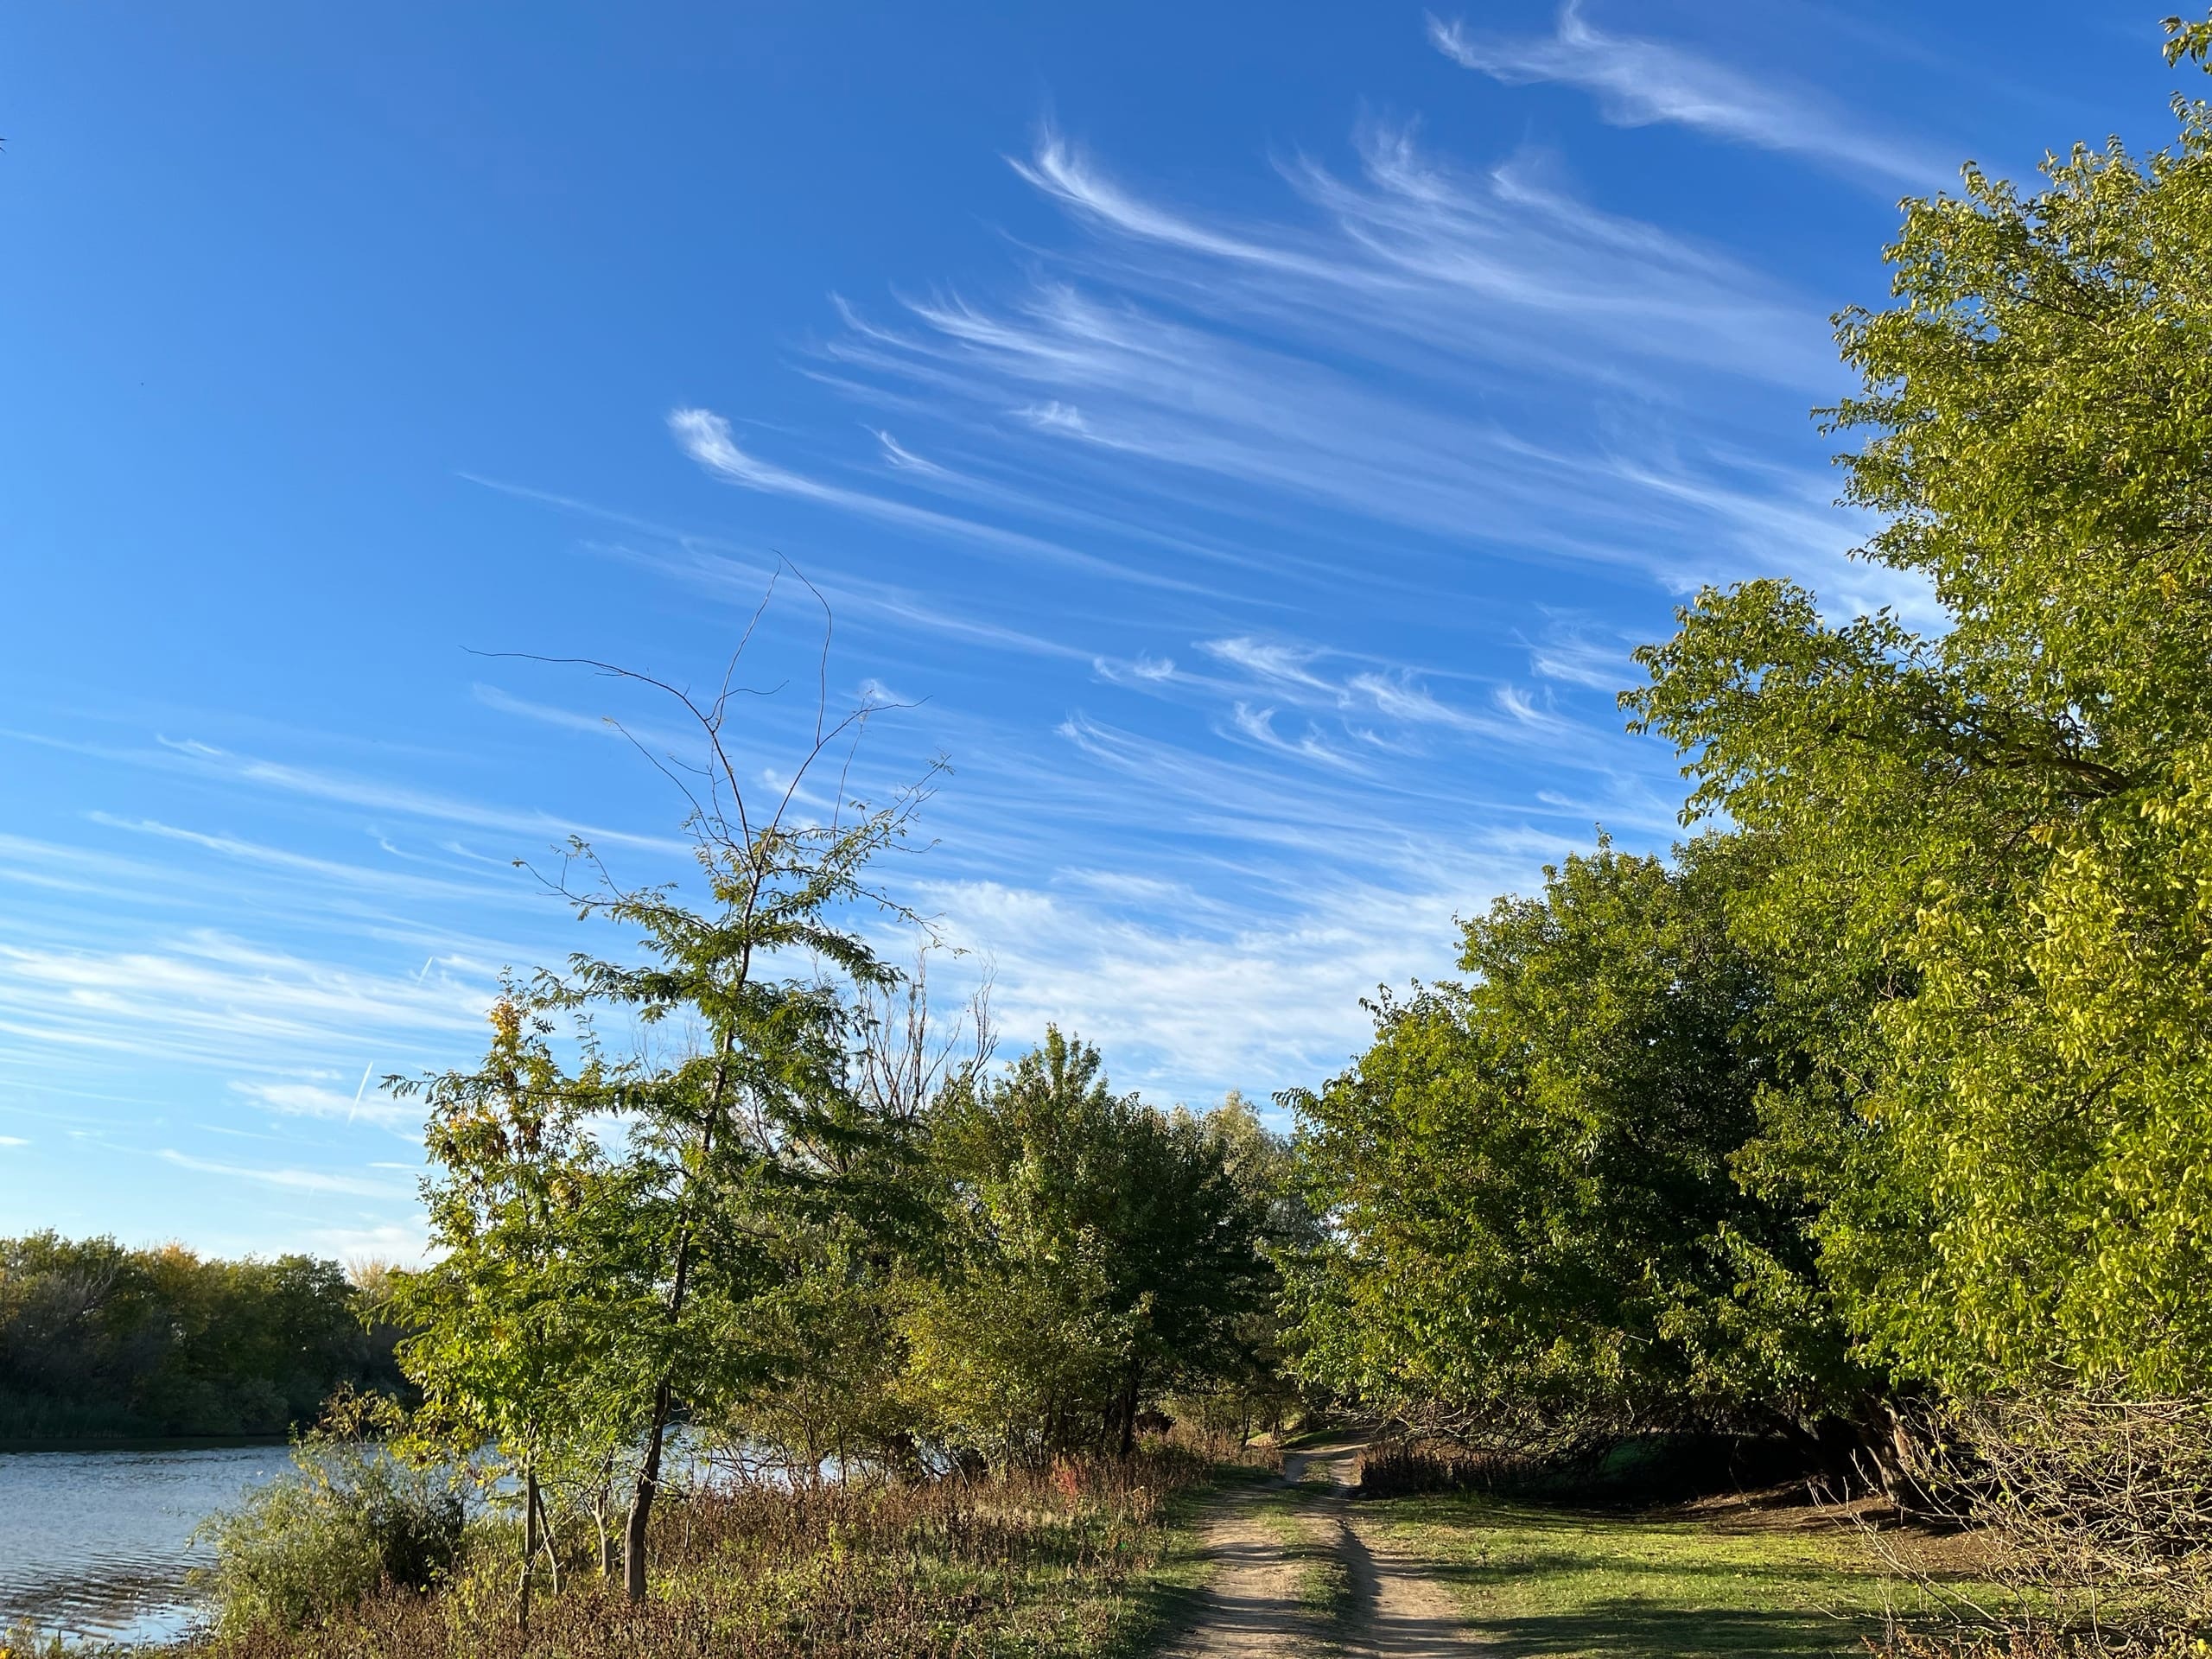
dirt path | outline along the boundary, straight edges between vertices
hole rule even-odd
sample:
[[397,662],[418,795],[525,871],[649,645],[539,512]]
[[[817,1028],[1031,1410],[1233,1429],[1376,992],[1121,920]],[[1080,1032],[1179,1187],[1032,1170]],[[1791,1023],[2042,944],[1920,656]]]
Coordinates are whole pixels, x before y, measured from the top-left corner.
[[[1414,1561],[1380,1542],[1349,1500],[1358,1446],[1355,1444],[1286,1455],[1281,1480],[1227,1497],[1205,1529],[1205,1548],[1217,1567],[1197,1625],[1169,1651],[1177,1659],[1287,1659],[1291,1656],[1342,1656],[1342,1659],[1440,1659],[1477,1652],[1446,1592]],[[1314,1465],[1332,1477],[1327,1490],[1300,1482]]]

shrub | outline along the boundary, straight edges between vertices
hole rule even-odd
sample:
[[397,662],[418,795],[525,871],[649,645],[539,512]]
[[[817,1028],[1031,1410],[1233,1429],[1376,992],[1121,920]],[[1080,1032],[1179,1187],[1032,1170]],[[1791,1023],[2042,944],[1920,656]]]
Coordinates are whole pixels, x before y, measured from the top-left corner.
[[384,1587],[425,1592],[450,1572],[460,1548],[465,1516],[460,1495],[436,1474],[404,1465],[374,1443],[359,1440],[303,1442],[295,1452],[296,1472],[254,1489],[235,1509],[219,1514],[202,1527],[200,1535],[213,1544],[217,1560],[200,1579],[213,1593],[219,1626],[232,1631],[272,1625],[292,1630],[321,1622]]
[[1527,1460],[1513,1453],[1432,1439],[1394,1438],[1376,1442],[1361,1453],[1355,1485],[1359,1497],[1384,1497],[1425,1492],[1466,1490],[1495,1491],[1527,1475]]

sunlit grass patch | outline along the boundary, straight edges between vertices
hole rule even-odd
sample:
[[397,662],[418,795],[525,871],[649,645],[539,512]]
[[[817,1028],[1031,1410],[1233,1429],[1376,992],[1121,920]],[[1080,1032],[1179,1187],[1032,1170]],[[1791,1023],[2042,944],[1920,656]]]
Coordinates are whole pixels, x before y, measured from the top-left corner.
[[1497,1654],[1566,1659],[1694,1659],[1736,1655],[1812,1656],[1859,1652],[1890,1621],[1934,1611],[1929,1592],[1888,1573],[1852,1531],[1808,1511],[1738,1525],[1700,1517],[1631,1516],[1536,1508],[1468,1494],[1439,1494],[1369,1502],[1362,1512],[1393,1544],[1428,1565],[1459,1602],[1475,1637]]

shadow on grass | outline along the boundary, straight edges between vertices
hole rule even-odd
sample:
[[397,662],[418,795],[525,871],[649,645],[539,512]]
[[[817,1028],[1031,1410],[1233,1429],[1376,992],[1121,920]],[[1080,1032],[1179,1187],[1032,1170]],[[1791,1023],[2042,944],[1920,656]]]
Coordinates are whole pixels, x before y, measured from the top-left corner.
[[1703,1655],[1830,1655],[1860,1650],[1862,1631],[1852,1624],[1814,1614],[1768,1610],[1693,1610],[1658,1607],[1630,1599],[1590,1604],[1567,1612],[1470,1621],[1469,1628],[1486,1649],[1504,1656],[1605,1656],[1609,1659],[1700,1659]]
[[1864,1638],[1878,1633],[1890,1595],[1879,1575],[1802,1532],[1722,1534],[1699,1521],[1609,1516],[1454,1496],[1386,1500],[1376,1507],[1470,1616],[1467,1627],[1482,1649],[1509,1656],[1587,1656],[1594,1659],[1694,1659],[1736,1655],[1838,1655],[1862,1651]]
[[1624,1555],[1592,1556],[1587,1554],[1502,1548],[1497,1560],[1483,1561],[1454,1560],[1436,1568],[1439,1573],[1469,1588],[1490,1588],[1526,1578],[1604,1574],[1611,1577],[1647,1577],[1660,1584],[1709,1580],[1717,1584],[1738,1584],[1748,1578],[1769,1584],[1834,1586],[1839,1573],[1834,1566],[1817,1563],[1787,1564],[1762,1561],[1749,1567],[1739,1561],[1688,1562],[1673,1559],[1642,1560]]

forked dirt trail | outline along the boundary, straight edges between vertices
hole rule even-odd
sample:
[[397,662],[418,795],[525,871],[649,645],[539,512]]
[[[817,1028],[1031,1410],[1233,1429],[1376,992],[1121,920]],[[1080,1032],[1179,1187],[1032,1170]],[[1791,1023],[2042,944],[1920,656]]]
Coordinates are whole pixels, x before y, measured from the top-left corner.
[[[1417,1563],[1387,1547],[1362,1525],[1348,1494],[1359,1446],[1352,1445],[1287,1455],[1281,1482],[1229,1497],[1207,1526],[1205,1544],[1217,1567],[1197,1625],[1167,1651],[1177,1659],[1284,1659],[1289,1656],[1342,1656],[1342,1659],[1438,1659],[1478,1652],[1446,1592]],[[1350,1576],[1351,1605],[1333,1619],[1313,1589],[1328,1582],[1332,1566]],[[1287,1508],[1269,1497],[1298,1485],[1313,1465],[1326,1470],[1333,1481],[1326,1493],[1300,1488],[1298,1500]]]

